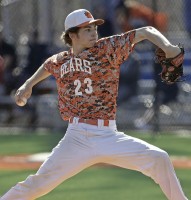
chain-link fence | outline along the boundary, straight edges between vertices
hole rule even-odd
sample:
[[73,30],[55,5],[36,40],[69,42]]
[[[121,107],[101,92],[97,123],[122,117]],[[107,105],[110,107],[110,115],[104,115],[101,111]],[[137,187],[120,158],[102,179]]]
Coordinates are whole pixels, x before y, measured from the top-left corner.
[[[146,25],[156,25],[162,32],[172,43],[176,44],[180,43],[184,45],[186,53],[184,67],[185,69],[186,81],[178,83],[175,87],[166,87],[157,82],[155,74],[156,67],[153,60],[153,46],[148,42],[144,42],[135,48],[135,56],[139,61],[132,59],[133,67],[140,65],[131,77],[135,83],[137,93],[124,97],[124,101],[119,102],[117,115],[119,116],[117,120],[120,128],[131,129],[141,129],[164,130],[191,129],[191,98],[190,94],[191,90],[190,79],[189,75],[191,67],[191,0],[137,0],[125,2],[128,6],[128,18],[127,23],[133,27],[140,27]],[[25,81],[26,76],[22,76],[22,72],[28,70],[27,66],[30,65],[28,58],[30,40],[34,40],[34,36],[38,37],[38,42],[42,44],[46,47],[46,57],[67,48],[60,40],[60,36],[64,29],[64,20],[68,13],[79,8],[85,8],[91,11],[97,17],[103,18],[108,20],[109,26],[105,27],[103,34],[111,33],[116,34],[123,31],[120,26],[116,12],[121,4],[120,0],[87,0],[7,0],[1,0],[0,20],[3,28],[2,32],[4,39],[15,46],[17,57],[17,66],[13,69],[14,75],[19,77],[13,79],[17,80],[18,85]],[[33,127],[41,127],[60,128],[66,125],[60,118],[57,108],[57,104],[56,87],[53,79],[48,79],[38,85],[38,90],[29,102],[27,108],[19,108],[14,105],[12,97],[5,94],[3,84],[0,85],[1,100],[0,101],[0,122],[1,126],[27,126],[32,124]],[[131,79],[126,90],[120,87],[123,95],[134,87]],[[137,1],[141,9],[133,11],[133,7]],[[153,16],[152,19],[148,17],[151,12]],[[42,50],[37,49],[40,55]]]

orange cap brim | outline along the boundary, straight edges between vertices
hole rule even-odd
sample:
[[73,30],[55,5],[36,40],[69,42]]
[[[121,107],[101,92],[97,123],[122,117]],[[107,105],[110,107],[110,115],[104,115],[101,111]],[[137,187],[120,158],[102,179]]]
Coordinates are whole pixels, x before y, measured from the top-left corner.
[[88,21],[81,24],[76,27],[84,27],[91,24],[101,25],[105,22],[104,21],[103,19],[97,19],[89,21]]

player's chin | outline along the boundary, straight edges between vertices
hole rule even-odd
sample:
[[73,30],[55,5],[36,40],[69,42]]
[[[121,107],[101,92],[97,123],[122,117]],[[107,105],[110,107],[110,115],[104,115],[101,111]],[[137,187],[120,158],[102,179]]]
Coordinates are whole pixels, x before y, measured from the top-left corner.
[[92,47],[95,45],[96,41],[97,40],[90,40],[89,45],[87,46]]

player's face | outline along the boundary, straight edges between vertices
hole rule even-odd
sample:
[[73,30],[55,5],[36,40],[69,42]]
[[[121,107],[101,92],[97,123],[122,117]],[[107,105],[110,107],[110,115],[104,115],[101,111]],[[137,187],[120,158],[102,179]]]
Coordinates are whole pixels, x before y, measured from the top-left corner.
[[88,48],[93,47],[96,42],[98,39],[97,26],[94,24],[92,24],[85,27],[81,28],[80,29],[77,35],[76,36],[76,43],[77,45],[82,47],[83,48]]

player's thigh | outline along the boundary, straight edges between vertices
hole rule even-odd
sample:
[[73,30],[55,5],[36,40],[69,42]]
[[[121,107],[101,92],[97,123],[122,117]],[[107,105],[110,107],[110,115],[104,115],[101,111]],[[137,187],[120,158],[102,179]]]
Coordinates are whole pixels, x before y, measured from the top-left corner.
[[143,168],[151,163],[155,163],[156,160],[167,153],[163,151],[163,150],[144,141],[137,138],[126,135],[125,134],[121,132],[117,132],[115,137],[114,135],[113,140],[114,141],[111,140],[109,144],[106,144],[105,149],[106,156],[108,159],[108,163],[116,165],[125,168],[139,170]]
[[67,174],[67,172],[73,173],[71,172],[73,171],[77,171],[84,167],[91,165],[94,161],[93,150],[92,152],[91,146],[86,145],[88,141],[85,141],[86,138],[80,135],[81,134],[77,135],[71,133],[66,135],[65,136],[52,151],[49,156],[42,165],[38,173],[46,173],[50,171],[55,173],[59,172],[61,174]]

